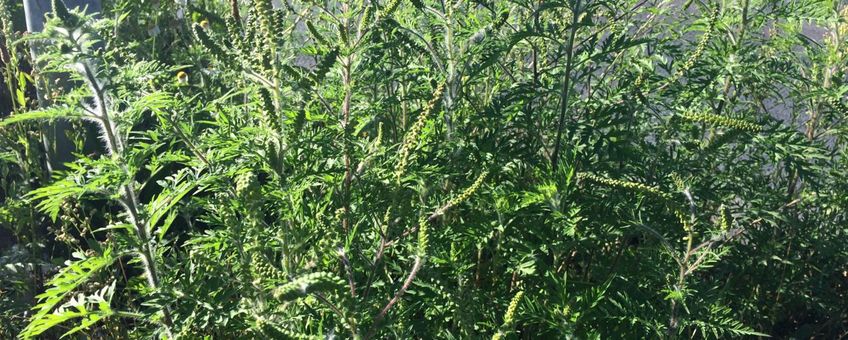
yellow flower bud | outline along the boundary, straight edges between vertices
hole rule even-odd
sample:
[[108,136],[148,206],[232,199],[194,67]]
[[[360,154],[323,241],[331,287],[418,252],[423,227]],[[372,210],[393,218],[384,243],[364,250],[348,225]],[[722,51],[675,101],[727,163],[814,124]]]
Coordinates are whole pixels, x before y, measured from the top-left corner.
[[179,71],[176,76],[178,84],[183,84],[183,85],[188,83],[189,78],[188,74],[184,71]]

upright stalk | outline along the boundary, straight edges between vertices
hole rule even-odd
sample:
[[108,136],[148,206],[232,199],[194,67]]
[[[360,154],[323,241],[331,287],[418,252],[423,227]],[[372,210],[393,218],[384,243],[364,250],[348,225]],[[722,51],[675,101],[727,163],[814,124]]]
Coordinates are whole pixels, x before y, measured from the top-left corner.
[[571,88],[571,80],[570,76],[573,62],[574,42],[577,29],[577,22],[580,12],[581,0],[576,0],[572,9],[572,18],[568,42],[566,48],[566,62],[563,83],[562,94],[560,100],[560,112],[557,127],[554,149],[551,159],[552,163],[552,170],[557,171],[565,115],[568,107]]
[[345,170],[343,182],[343,204],[344,214],[342,218],[342,226],[344,231],[348,233],[349,227],[350,201],[350,193],[352,177],[352,165],[348,138],[350,115],[350,104],[352,95],[351,82],[350,66],[353,56],[344,57],[342,68],[342,75],[344,86],[344,97],[342,105],[342,117],[341,124],[343,131],[343,159]]
[[[688,188],[686,188],[681,191],[686,198],[689,206],[689,214],[688,218],[681,212],[679,217],[687,235],[687,246],[682,258],[678,261],[679,270],[677,280],[674,287],[677,290],[681,290],[685,285],[687,276],[696,268],[699,263],[697,260],[694,264],[690,263],[690,259],[694,253],[694,239],[695,235],[694,224],[696,220],[696,207],[694,199]],[[679,317],[678,319],[678,307],[676,299],[672,298],[670,301],[670,311],[669,326],[667,332],[667,339],[676,339],[678,336]]]
[[449,3],[446,7],[446,21],[444,37],[444,41],[447,58],[447,73],[444,112],[444,117],[446,129],[446,138],[449,142],[452,138],[453,130],[453,123],[451,113],[453,109],[458,86],[457,81],[457,74],[456,57],[453,50],[454,46],[453,40],[454,36],[453,25],[453,4]]
[[14,38],[14,33],[12,25],[11,13],[8,12],[7,0],[0,0],[0,25],[2,29],[0,35],[2,35],[3,45],[0,45],[0,60],[4,65],[4,72],[3,77],[6,83],[7,91],[8,89],[11,102],[11,111],[17,113],[23,103],[19,103],[16,99],[16,89],[15,82],[18,73],[16,69],[18,64],[17,58],[15,56],[15,48],[12,42]]
[[[119,200],[129,217],[139,242],[138,248],[136,250],[144,267],[145,274],[150,288],[158,289],[160,285],[159,273],[154,256],[155,252],[151,244],[146,224],[140,216],[140,206],[137,193],[130,182],[121,186],[123,197]],[[100,123],[103,130],[103,136],[108,145],[112,159],[117,161],[124,174],[131,178],[131,174],[121,157],[124,147],[117,131],[117,127],[109,116],[107,108],[106,94],[96,78],[92,69],[86,62],[82,62],[82,68],[86,81],[92,90],[96,105],[96,118]],[[173,326],[169,308],[163,305],[163,323],[167,336],[173,338],[171,330]]]

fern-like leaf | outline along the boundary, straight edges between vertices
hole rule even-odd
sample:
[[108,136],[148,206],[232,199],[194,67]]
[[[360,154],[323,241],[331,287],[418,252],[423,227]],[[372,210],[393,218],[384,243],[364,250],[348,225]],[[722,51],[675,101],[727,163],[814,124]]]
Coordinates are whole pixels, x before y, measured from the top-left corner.
[[[48,282],[49,288],[43,293],[36,296],[40,303],[33,308],[37,311],[21,334],[21,338],[32,338],[65,321],[80,317],[86,317],[81,324],[66,334],[70,334],[89,326],[101,318],[111,314],[106,296],[111,297],[112,290],[102,290],[100,295],[93,297],[79,297],[70,301],[57,309],[56,307],[72,292],[82,284],[87,282],[93,275],[112,264],[116,260],[109,247],[99,256],[87,257],[79,252],[72,254],[79,260],[75,261],[68,261],[66,266]],[[84,306],[89,303],[95,303],[98,308],[93,314]]]

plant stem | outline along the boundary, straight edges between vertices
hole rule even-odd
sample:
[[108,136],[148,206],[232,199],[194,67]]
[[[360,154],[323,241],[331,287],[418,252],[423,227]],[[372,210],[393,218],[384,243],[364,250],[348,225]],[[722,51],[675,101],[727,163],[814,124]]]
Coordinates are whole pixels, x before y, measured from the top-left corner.
[[342,76],[344,84],[344,89],[345,93],[342,105],[342,119],[341,123],[343,131],[344,147],[343,154],[343,160],[345,168],[343,183],[343,205],[344,213],[342,217],[342,227],[346,234],[349,230],[350,198],[352,171],[350,149],[348,131],[349,133],[350,113],[350,105],[352,94],[351,83],[350,64],[352,60],[352,56],[348,56],[343,62]]
[[565,71],[563,77],[563,82],[562,95],[560,99],[560,112],[557,125],[554,149],[551,159],[553,172],[557,170],[563,129],[565,116],[568,107],[571,88],[571,79],[570,77],[573,59],[574,43],[577,27],[577,22],[580,12],[581,0],[576,0],[572,10],[572,20],[568,42],[566,48],[566,60]]
[[366,339],[372,337],[376,332],[380,324],[387,314],[389,310],[396,304],[414,280],[423,263],[423,259],[419,256],[416,256],[412,267],[408,275],[403,284],[389,301],[374,318],[374,323],[373,323]]
[[[131,183],[127,183],[121,186],[124,196],[120,201],[128,214],[139,242],[137,250],[144,268],[149,287],[154,290],[160,287],[159,275],[154,256],[155,252],[151,244],[146,225],[140,216],[140,209],[137,195]],[[106,95],[103,89],[97,81],[93,71],[87,63],[83,62],[82,64],[85,77],[94,95],[96,103],[97,117],[102,125],[104,136],[110,150],[112,158],[118,162],[122,171],[128,176],[132,176],[128,168],[122,161],[123,146],[112,120],[109,115],[107,108]],[[163,306],[164,318],[163,322],[167,336],[173,338],[171,330],[173,324],[168,306]]]

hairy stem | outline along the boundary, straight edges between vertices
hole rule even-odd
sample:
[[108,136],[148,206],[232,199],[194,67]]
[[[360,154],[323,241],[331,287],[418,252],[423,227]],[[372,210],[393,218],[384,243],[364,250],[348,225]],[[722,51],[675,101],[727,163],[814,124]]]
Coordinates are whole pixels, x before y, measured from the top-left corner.
[[[151,244],[146,225],[140,215],[140,207],[137,194],[130,182],[122,185],[123,196],[120,201],[129,216],[139,242],[137,250],[144,268],[149,287],[155,290],[159,288],[160,284],[158,268],[154,256],[155,252]],[[113,159],[118,160],[122,170],[127,176],[131,175],[125,163],[121,162],[121,154],[123,150],[123,145],[117,132],[117,128],[108,114],[106,96],[105,92],[98,82],[90,65],[83,61],[82,66],[86,80],[91,88],[95,98],[97,117],[103,128],[103,134],[110,150]],[[173,324],[168,306],[163,306],[164,317],[163,322],[168,338],[173,338],[171,330]]]

